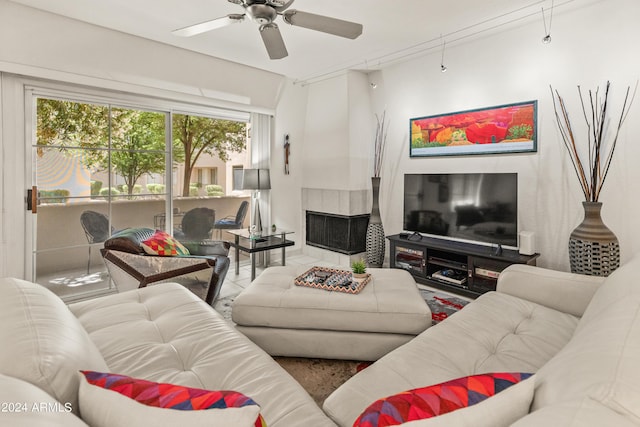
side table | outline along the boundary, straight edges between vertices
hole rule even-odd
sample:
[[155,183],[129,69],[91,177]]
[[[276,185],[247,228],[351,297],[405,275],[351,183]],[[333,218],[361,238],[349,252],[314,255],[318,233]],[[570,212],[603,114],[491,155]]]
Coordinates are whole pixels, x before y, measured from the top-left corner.
[[289,246],[293,246],[295,242],[286,238],[286,236],[294,233],[293,231],[279,230],[275,232],[265,231],[262,235],[258,237],[250,235],[249,231],[243,229],[225,230],[234,236],[234,240],[231,244],[235,249],[235,273],[239,275],[239,250],[249,254],[251,261],[251,281],[255,280],[256,260],[256,254],[260,252],[281,248],[282,252],[282,266],[286,265],[286,257],[285,248]]

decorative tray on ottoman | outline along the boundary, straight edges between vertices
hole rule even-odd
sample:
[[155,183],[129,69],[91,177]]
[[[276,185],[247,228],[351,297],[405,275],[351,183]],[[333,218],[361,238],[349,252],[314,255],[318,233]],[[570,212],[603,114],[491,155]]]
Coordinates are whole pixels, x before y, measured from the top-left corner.
[[315,266],[294,279],[295,286],[303,286],[333,291],[355,294],[359,293],[371,279],[371,274],[366,274],[364,278],[354,278],[350,271],[321,267]]

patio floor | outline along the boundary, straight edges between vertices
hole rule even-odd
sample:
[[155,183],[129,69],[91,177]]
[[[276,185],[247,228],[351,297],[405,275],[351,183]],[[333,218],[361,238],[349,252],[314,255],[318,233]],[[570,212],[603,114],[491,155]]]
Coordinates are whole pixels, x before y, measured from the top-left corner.
[[[118,292],[111,281],[105,266],[103,265],[92,266],[92,270],[87,274],[86,269],[61,272],[54,275],[42,276],[38,277],[37,282],[45,286],[68,303],[97,297]],[[238,275],[235,274],[235,256],[234,251],[230,251],[231,264],[220,292],[219,298],[236,295],[251,283],[250,260],[247,254],[240,252],[240,270]],[[286,265],[323,265],[324,262],[310,256],[299,254],[287,254]],[[270,265],[281,265],[281,259],[272,255]],[[264,270],[265,266],[256,266],[256,276]]]

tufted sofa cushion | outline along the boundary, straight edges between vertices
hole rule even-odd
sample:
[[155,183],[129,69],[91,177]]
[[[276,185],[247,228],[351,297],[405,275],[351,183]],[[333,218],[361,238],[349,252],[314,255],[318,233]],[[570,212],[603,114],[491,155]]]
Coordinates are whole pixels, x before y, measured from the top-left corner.
[[339,426],[350,426],[362,411],[375,400],[406,390],[430,385],[473,374],[502,371],[519,372],[535,372],[563,347],[570,339],[578,322],[577,317],[502,293],[491,292],[483,295],[446,321],[430,328],[405,345],[387,355],[349,380],[325,401],[323,408]]
[[173,283],[163,283],[157,285],[71,305],[70,309],[78,318],[100,350],[112,372],[157,382],[163,382],[211,390],[233,390],[243,393],[259,404],[266,423],[271,427],[290,427],[311,425],[320,427],[334,425],[322,412],[307,393],[270,357],[237,331],[218,313],[180,285]]

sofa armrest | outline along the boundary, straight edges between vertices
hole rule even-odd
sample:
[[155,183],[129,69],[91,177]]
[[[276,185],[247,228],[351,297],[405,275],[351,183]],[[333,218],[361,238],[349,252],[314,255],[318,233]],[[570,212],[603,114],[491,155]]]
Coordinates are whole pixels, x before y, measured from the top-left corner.
[[596,291],[604,281],[605,277],[592,276],[556,271],[534,266],[517,264],[509,266],[498,276],[497,291],[520,298],[566,313],[581,317]]

